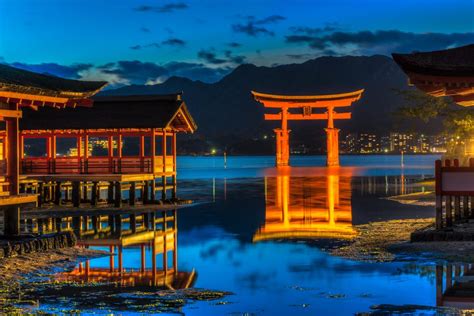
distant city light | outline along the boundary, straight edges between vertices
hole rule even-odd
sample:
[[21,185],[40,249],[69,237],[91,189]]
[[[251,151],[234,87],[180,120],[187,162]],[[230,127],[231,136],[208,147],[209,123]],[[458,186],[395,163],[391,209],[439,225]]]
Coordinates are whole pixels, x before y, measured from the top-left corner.
[[214,147],[212,150],[211,148],[211,154],[214,155],[215,155],[217,151]]
[[267,135],[264,135],[263,138],[264,139],[266,140],[268,137]]

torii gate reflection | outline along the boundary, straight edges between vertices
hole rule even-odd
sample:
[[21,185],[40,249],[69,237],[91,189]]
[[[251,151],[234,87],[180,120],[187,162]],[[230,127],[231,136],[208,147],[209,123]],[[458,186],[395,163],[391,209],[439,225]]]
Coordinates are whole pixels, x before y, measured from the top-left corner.
[[[261,103],[267,108],[276,108],[281,109],[281,113],[271,114],[265,114],[265,120],[281,120],[281,128],[274,129],[276,136],[276,166],[289,166],[289,153],[290,155],[288,120],[327,120],[328,125],[326,129],[327,139],[327,166],[339,166],[339,150],[338,137],[339,129],[334,127],[334,119],[351,119],[351,112],[336,113],[333,109],[337,107],[347,107],[352,105],[352,103],[360,99],[364,89],[352,92],[336,94],[318,95],[296,96],[280,95],[268,94],[251,91],[255,100]],[[326,109],[326,113],[313,113],[313,108],[319,108]],[[293,113],[288,110],[298,110],[302,113]]]
[[252,238],[254,242],[265,240],[282,239],[310,239],[327,238],[348,239],[353,238],[357,234],[352,225],[351,186],[351,177],[347,175],[333,174],[329,173],[323,176],[311,177],[295,177],[285,174],[265,178],[265,223]]

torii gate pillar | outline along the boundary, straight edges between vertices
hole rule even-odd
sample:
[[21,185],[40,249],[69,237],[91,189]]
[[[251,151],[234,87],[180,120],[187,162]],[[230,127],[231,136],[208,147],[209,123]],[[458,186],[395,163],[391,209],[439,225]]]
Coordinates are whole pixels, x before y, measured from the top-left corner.
[[289,136],[290,130],[284,130],[280,128],[276,128],[278,129],[274,129],[274,130],[276,137],[276,166],[288,166],[289,164],[289,156],[290,152],[289,147]]
[[334,111],[333,107],[328,107],[327,115],[328,119],[328,125],[325,130],[327,135],[327,161],[326,166],[339,166],[339,146],[338,139],[339,129],[334,128]]
[[327,136],[327,166],[339,166],[339,148],[338,139],[339,129],[335,128],[327,128],[325,129]]

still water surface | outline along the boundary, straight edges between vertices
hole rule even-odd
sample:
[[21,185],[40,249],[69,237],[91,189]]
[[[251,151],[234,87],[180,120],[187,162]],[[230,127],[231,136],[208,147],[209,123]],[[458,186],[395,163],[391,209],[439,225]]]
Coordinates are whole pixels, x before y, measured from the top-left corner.
[[[86,233],[82,238],[82,243],[96,249],[115,250],[115,257],[93,259],[58,277],[82,282],[119,281],[125,286],[112,294],[106,291],[98,295],[120,297],[121,304],[108,303],[106,299],[99,299],[101,304],[84,303],[81,299],[56,300],[54,293],[40,301],[40,309],[51,311],[79,310],[85,313],[108,313],[133,314],[139,311],[153,312],[153,308],[146,309],[131,298],[141,282],[149,282],[150,271],[155,266],[164,283],[175,288],[191,287],[227,291],[232,294],[216,301],[196,301],[181,307],[180,312],[187,315],[350,315],[359,312],[370,312],[375,305],[416,305],[410,312],[424,314],[437,314],[436,305],[452,305],[448,297],[443,300],[442,294],[448,291],[452,281],[440,283],[439,279],[443,280],[443,268],[429,262],[364,263],[331,256],[324,249],[355,236],[353,225],[379,220],[427,217],[433,216],[433,208],[402,205],[382,197],[426,190],[424,186],[413,186],[413,181],[432,176],[435,156],[405,156],[403,169],[400,156],[342,156],[343,167],[331,170],[324,167],[324,157],[297,157],[292,159],[292,168],[277,170],[273,166],[273,157],[228,157],[225,165],[223,157],[179,157],[178,197],[197,201],[196,205],[169,212],[164,220],[165,232],[151,237],[144,232],[128,232],[119,239],[109,236],[88,238]],[[451,266],[451,274],[459,270],[458,276],[469,273],[470,265]],[[124,271],[118,280],[113,272],[119,265]]]

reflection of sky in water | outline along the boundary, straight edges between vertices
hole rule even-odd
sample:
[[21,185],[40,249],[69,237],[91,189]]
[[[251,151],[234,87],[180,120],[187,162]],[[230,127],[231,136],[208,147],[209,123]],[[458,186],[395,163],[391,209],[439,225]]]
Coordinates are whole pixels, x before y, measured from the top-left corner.
[[[269,315],[290,315],[294,314],[323,315],[342,315],[369,310],[370,306],[377,304],[412,304],[434,306],[436,302],[436,287],[434,281],[434,271],[427,276],[422,274],[409,263],[361,263],[330,256],[317,247],[328,242],[315,243],[302,240],[291,240],[281,237],[259,242],[252,242],[257,233],[265,226],[284,223],[284,219],[266,212],[276,205],[282,194],[288,194],[287,215],[298,219],[292,224],[312,230],[314,222],[325,223],[324,210],[329,207],[328,196],[332,196],[335,219],[340,208],[347,213],[344,218],[355,224],[378,220],[433,216],[432,208],[401,205],[379,197],[397,194],[422,191],[423,187],[410,186],[414,174],[431,175],[434,156],[406,156],[404,174],[400,177],[400,168],[390,167],[377,169],[363,168],[371,171],[366,174],[359,168],[343,168],[341,175],[330,181],[325,168],[293,169],[289,174],[281,175],[273,169],[263,170],[273,163],[273,157],[228,159],[228,169],[212,165],[218,158],[196,158],[182,157],[180,163],[180,181],[178,185],[178,196],[185,199],[193,199],[202,203],[178,211],[178,271],[197,271],[195,287],[229,291],[236,294],[223,298],[231,304],[218,304],[214,301],[194,303],[183,308],[186,315],[204,315],[238,313],[246,312]],[[140,248],[124,248],[124,267],[140,268]],[[378,160],[371,156],[356,156],[352,165],[360,164],[362,159],[377,165],[393,166],[401,157],[385,156]],[[108,257],[91,260],[91,267],[108,267]],[[305,164],[320,157],[301,157],[300,163]],[[374,173],[379,177],[368,177],[373,170],[381,170]],[[286,184],[277,183],[285,177],[289,179]],[[303,170],[303,174],[297,174],[297,179],[293,173]],[[298,207],[298,216],[291,213]],[[150,256],[147,256],[147,266],[150,266]],[[285,185],[290,190],[285,193]]]

